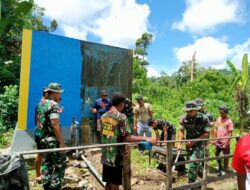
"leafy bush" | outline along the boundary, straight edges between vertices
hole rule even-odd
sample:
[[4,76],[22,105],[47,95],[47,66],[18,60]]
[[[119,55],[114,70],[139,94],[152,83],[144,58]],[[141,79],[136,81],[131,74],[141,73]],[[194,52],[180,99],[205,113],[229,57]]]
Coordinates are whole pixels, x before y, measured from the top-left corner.
[[14,129],[17,121],[18,105],[18,87],[15,85],[9,85],[11,86],[6,86],[5,85],[3,94],[0,94],[0,131],[6,131],[10,129]]

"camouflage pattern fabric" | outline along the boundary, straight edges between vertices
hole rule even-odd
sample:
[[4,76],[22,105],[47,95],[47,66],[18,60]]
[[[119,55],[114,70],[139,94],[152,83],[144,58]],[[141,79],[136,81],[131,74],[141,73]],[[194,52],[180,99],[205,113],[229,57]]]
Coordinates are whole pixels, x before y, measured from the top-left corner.
[[[209,120],[207,116],[201,113],[197,112],[197,116],[192,118],[191,117],[187,117],[187,115],[181,118],[180,123],[180,129],[185,129],[186,131],[186,139],[195,139],[205,133],[210,131],[210,124]],[[192,160],[202,158],[204,158],[204,142],[197,142],[192,148],[188,149],[187,150],[187,154],[188,160]],[[202,172],[203,168],[202,163],[190,163],[188,167],[188,172],[189,182],[193,182],[197,179],[197,175],[202,175]]]
[[[59,119],[60,115],[60,107],[55,101],[47,99],[45,100],[40,102],[37,107],[37,110],[36,125],[39,130],[40,137],[41,141],[41,147],[44,149],[60,148],[60,145],[55,136],[51,123],[51,118],[55,118]],[[45,159],[41,166],[42,174],[42,180],[44,187],[44,189],[60,189],[62,184],[63,176],[64,178],[64,173],[66,166],[66,157],[64,153],[56,152],[51,152],[53,153],[49,153],[45,154]]]
[[45,99],[47,100],[40,101],[37,107],[36,120],[36,126],[39,131],[40,137],[42,139],[48,136],[54,136],[54,131],[53,131],[50,119],[50,116],[53,115],[59,118],[60,114],[60,109],[59,104],[54,101],[49,99]]
[[[202,162],[197,162],[193,163],[189,163],[188,166],[188,176],[189,182],[195,182],[195,181],[198,175],[199,176],[201,177],[203,173],[203,166]],[[193,160],[200,159],[204,158],[204,145],[194,145],[191,149],[187,149],[187,160]]]
[[126,98],[124,102],[124,108],[122,112],[124,114],[128,117],[130,117],[134,116],[133,108],[132,101],[128,98]]
[[206,115],[209,119],[210,123],[214,122],[214,119],[211,113],[206,111],[206,109],[203,113],[202,111],[201,113]]
[[[41,167],[42,175],[42,179],[43,185],[45,188],[46,189],[52,189],[50,190],[56,189],[60,189],[62,184],[65,170],[66,166],[66,157],[64,153],[57,152],[54,152],[46,154],[44,162],[43,162]],[[56,137],[49,137],[44,139],[45,143],[46,143],[45,148],[47,149],[54,148],[58,148],[60,147],[58,141],[54,138]]]
[[[123,138],[126,136],[131,134],[131,130],[129,126],[127,125],[126,120],[126,115],[117,111],[109,111],[103,115],[101,119],[102,131],[102,144],[108,144],[112,143],[123,142]],[[102,152],[101,163],[104,164],[111,166],[116,166],[121,165],[122,161],[123,148],[121,147],[113,146],[115,147],[108,147],[102,148]]]
[[176,130],[174,126],[171,123],[164,119],[158,119],[157,121],[158,123],[155,129],[153,130],[162,130],[161,136],[161,140],[164,140],[164,130],[167,129],[167,140],[172,140],[175,134],[176,134]]

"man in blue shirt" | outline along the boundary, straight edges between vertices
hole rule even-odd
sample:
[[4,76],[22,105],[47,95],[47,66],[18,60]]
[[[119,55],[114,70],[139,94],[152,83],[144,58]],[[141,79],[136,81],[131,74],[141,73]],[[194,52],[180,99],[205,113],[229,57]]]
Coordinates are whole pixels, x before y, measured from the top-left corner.
[[101,93],[101,98],[97,99],[94,104],[92,111],[92,113],[96,114],[97,127],[98,137],[100,141],[101,124],[100,123],[101,116],[108,111],[109,111],[110,107],[111,107],[111,103],[109,99],[107,97],[107,92],[106,90],[102,90]]

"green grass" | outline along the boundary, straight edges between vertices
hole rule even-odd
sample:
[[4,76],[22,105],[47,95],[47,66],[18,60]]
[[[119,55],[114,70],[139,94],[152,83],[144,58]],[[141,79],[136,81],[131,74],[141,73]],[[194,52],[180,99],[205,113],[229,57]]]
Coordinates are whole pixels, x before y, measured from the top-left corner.
[[0,132],[0,146],[1,150],[2,148],[6,148],[10,147],[12,140],[14,132],[13,129],[8,130],[10,131],[4,132]]
[[144,176],[148,169],[155,169],[158,165],[156,161],[157,160],[151,159],[151,165],[149,165],[149,156],[148,151],[141,152],[137,149],[132,149],[131,153],[131,157],[132,171],[135,176]]

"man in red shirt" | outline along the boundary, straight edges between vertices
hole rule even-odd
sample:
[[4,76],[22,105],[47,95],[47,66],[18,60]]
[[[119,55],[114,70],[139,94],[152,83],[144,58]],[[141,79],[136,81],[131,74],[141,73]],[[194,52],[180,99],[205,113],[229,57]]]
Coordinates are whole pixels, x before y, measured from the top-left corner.
[[237,144],[235,150],[232,162],[232,167],[236,170],[237,174],[238,189],[241,190],[250,190],[250,134],[249,134],[244,137],[240,139],[240,140]]
[[[233,123],[229,117],[228,114],[228,108],[225,106],[221,106],[220,105],[219,110],[221,116],[217,118],[214,129],[216,132],[216,136],[217,138],[228,137],[232,136],[233,127]],[[222,151],[224,155],[231,153],[230,152],[230,139],[219,139],[221,140],[216,140],[215,144],[216,146],[216,150],[215,155],[218,156],[219,156]],[[218,160],[219,167],[219,171],[218,175],[225,175],[225,171],[226,173],[228,170],[228,159],[224,159],[224,168],[222,166],[221,160]]]

